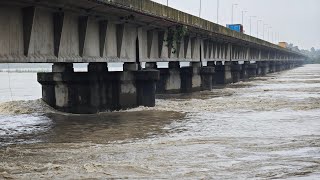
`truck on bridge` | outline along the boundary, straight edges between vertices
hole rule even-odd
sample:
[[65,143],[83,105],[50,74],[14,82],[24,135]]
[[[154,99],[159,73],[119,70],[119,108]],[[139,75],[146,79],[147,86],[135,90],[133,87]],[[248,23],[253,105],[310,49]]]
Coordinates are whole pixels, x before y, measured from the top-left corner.
[[226,27],[230,29],[240,33],[244,33],[244,29],[242,24],[227,24]]

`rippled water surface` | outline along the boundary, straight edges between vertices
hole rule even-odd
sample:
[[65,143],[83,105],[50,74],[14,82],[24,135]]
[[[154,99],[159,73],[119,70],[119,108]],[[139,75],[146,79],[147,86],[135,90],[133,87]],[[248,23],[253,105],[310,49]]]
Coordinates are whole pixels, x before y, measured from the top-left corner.
[[156,108],[140,107],[132,110],[117,112],[107,112],[96,115],[72,115],[56,112],[41,101],[41,90],[36,81],[36,73],[0,73],[0,178],[27,179],[80,179],[131,178],[209,179],[320,179],[320,65],[307,65],[303,67],[266,76],[216,89],[209,92],[202,92],[184,95],[159,95]]

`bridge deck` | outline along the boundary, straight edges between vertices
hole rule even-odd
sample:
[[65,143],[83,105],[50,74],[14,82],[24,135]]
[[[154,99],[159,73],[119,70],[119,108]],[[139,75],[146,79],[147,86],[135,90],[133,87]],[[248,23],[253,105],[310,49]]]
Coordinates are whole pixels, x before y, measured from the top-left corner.
[[[137,57],[136,50],[138,45],[140,61],[171,61],[184,60],[188,61],[211,60],[230,60],[234,57],[245,60],[290,60],[295,55],[295,60],[305,58],[302,54],[286,49],[260,39],[228,29],[222,26],[163,5],[147,0],[43,0],[39,1],[29,0],[0,1],[0,25],[5,28],[0,28],[0,62],[120,62],[134,62]],[[178,25],[183,25],[188,29],[189,37],[178,51],[176,55],[172,55],[162,41],[166,38],[161,36],[160,31],[165,31],[166,35],[169,27],[174,27]],[[254,55],[243,55],[249,53],[246,48],[251,48],[256,51]],[[232,45],[229,53],[236,52],[240,54],[227,55],[228,44]],[[275,55],[265,55],[260,51],[271,52]],[[215,51],[223,51],[222,56],[217,53],[209,55]],[[138,37],[140,44],[135,45],[136,37]],[[201,48],[203,52],[193,53]],[[209,49],[206,53],[203,49]]]

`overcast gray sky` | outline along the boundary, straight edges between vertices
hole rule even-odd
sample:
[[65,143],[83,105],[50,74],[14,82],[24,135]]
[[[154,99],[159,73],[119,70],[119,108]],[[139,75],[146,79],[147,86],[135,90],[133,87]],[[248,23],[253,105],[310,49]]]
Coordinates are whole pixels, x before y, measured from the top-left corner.
[[[270,31],[270,41],[272,32],[276,34],[279,33],[279,41],[283,41],[297,45],[301,49],[309,49],[313,47],[320,50],[320,0],[220,0],[219,21],[219,25],[224,25],[231,23],[232,9],[232,4],[238,4],[234,10],[234,23],[241,23],[242,15],[241,11],[249,11],[245,13],[244,22],[244,27],[247,34],[250,34],[249,16],[257,16],[257,18],[253,18],[252,23],[252,35],[257,36],[257,19],[264,21],[259,25],[259,38],[262,38],[262,23],[272,27]],[[199,15],[199,5],[200,0],[169,0],[169,6],[197,16]],[[208,20],[215,22],[217,21],[217,0],[202,0],[202,10],[201,17]],[[168,0],[152,0],[162,4],[166,4]],[[265,37],[267,41],[267,26],[265,26]]]

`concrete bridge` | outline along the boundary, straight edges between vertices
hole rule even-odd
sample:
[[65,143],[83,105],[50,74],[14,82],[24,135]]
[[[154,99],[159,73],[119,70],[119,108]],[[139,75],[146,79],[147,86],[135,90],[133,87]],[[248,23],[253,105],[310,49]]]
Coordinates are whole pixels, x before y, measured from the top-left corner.
[[[155,93],[185,93],[203,90],[211,90],[215,84],[233,83],[253,77],[292,68],[302,64],[306,56],[256,38],[230,30],[224,27],[194,16],[148,0],[2,0],[0,4],[0,63],[53,63],[52,73],[38,73],[38,81],[42,84],[43,100],[53,107],[61,111],[73,113],[95,113],[99,111],[125,109],[140,106],[155,106]],[[123,62],[123,72],[108,72],[108,66],[109,62]],[[88,63],[88,72],[74,72],[72,63]],[[157,67],[157,62],[169,62],[168,68],[161,69]],[[190,62],[190,67],[180,67],[180,62]]]

